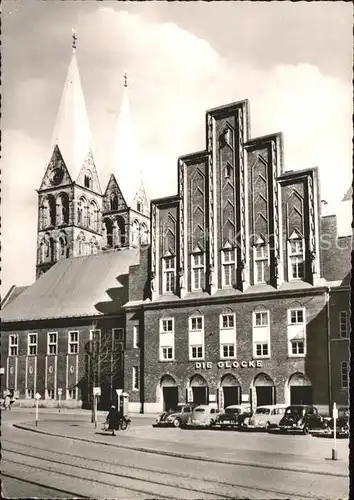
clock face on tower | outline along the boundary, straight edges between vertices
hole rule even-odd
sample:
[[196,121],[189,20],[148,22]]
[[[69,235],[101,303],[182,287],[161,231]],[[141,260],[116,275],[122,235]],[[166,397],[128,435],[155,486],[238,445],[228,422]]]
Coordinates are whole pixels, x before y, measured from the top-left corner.
[[52,173],[51,178],[51,183],[54,185],[58,185],[62,181],[64,174],[63,169],[61,168],[55,168]]

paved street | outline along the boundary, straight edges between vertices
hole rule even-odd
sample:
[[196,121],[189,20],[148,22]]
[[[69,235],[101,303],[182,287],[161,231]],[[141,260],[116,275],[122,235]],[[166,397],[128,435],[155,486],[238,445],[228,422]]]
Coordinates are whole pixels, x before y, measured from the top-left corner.
[[[339,461],[330,460],[332,444],[331,440],[305,436],[292,436],[200,430],[186,431],[179,429],[156,429],[151,426],[153,419],[149,417],[134,417],[132,428],[114,437],[103,433],[100,425],[95,429],[91,423],[89,414],[71,414],[41,413],[37,430],[33,423],[34,413],[15,411],[3,412],[2,459],[3,493],[8,497],[68,498],[72,497],[117,498],[211,498],[348,498],[348,440],[338,440]],[[62,437],[37,433],[13,427],[13,422],[33,430],[54,434],[63,434],[69,437]],[[100,417],[102,425],[104,418],[103,413]]]

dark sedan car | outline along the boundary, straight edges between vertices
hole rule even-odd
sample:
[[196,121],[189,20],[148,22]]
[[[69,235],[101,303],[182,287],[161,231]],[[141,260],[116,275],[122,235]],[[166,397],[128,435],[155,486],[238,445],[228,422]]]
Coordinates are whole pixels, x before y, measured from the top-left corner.
[[245,419],[251,415],[251,411],[249,407],[244,407],[241,405],[231,405],[226,407],[223,413],[219,415],[216,424],[222,428],[236,428],[242,425]]
[[286,432],[289,431],[300,431],[304,434],[308,434],[310,430],[324,429],[326,425],[324,419],[318,412],[317,408],[311,405],[291,405],[286,408],[285,413],[279,424],[280,431]]
[[178,404],[176,409],[164,412],[160,415],[158,417],[155,424],[152,425],[155,427],[179,427],[182,425],[186,424],[188,420],[192,413],[193,405],[183,404]]
[[[339,408],[338,409],[338,416],[336,420],[336,432],[340,434],[349,435],[349,408],[347,407],[341,407]],[[334,429],[334,419],[332,418],[328,418],[330,419],[326,419],[326,430],[329,431],[333,431]]]

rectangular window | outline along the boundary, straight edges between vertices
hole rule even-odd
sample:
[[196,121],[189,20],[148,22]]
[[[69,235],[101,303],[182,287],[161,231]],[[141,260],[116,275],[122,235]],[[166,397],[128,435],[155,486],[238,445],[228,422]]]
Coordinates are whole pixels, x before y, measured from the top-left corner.
[[191,330],[202,330],[203,326],[203,317],[201,316],[196,316],[198,317],[193,317],[189,319],[191,320],[190,327],[191,325]]
[[123,350],[124,342],[124,328],[113,328],[112,331],[112,336],[113,350],[115,351],[119,351]]
[[236,263],[235,260],[235,249],[223,249],[222,252],[222,267],[223,265],[222,275],[223,287],[230,287],[234,284],[235,278]]
[[166,257],[163,259],[164,263],[164,281],[163,279],[164,287],[164,292],[174,292],[175,288],[175,277],[176,273],[175,264],[175,257],[171,256],[172,257]]
[[258,327],[259,326],[268,326],[268,312],[256,312],[255,315],[255,321],[254,326]]
[[231,358],[235,357],[235,345],[233,344],[223,344],[222,347],[223,352],[222,353],[222,357],[225,358]]
[[28,334],[28,355],[37,355],[37,334],[35,333],[33,334]]
[[138,390],[139,388],[139,370],[138,366],[134,366],[132,369],[132,389],[134,390]]
[[264,244],[260,245],[256,245],[254,248],[254,278],[255,283],[262,283],[266,282],[266,272],[268,264],[268,246]]
[[46,399],[55,399],[55,390],[53,389],[47,389],[47,392]]
[[77,394],[77,388],[72,388],[70,389],[69,389],[67,393],[68,397],[68,399],[72,400],[76,400]]
[[134,325],[133,328],[133,348],[139,348],[139,325]]
[[173,358],[173,348],[171,347],[161,347],[162,360],[172,360]]
[[349,366],[348,362],[344,362],[346,361],[342,362],[341,363],[341,385],[342,389],[348,389],[349,385]]
[[259,357],[264,357],[269,356],[269,352],[268,343],[266,342],[264,343],[255,343],[255,348],[256,356]]
[[204,359],[204,320],[203,316],[191,316],[189,319],[189,356],[191,360],[200,359]]
[[341,311],[339,316],[340,330],[340,337],[343,338],[348,338],[348,318],[347,311]]
[[26,399],[34,399],[34,389],[26,389]]
[[79,352],[79,332],[77,331],[69,331],[68,338],[68,353],[71,354],[75,354]]
[[98,354],[100,352],[101,348],[101,330],[97,329],[98,330],[90,330],[90,339],[92,343],[92,351],[94,354]]
[[270,332],[269,311],[262,311],[258,312],[253,312],[253,357],[270,357]]
[[289,256],[290,278],[293,279],[299,279],[304,278],[304,274],[305,270],[304,265],[304,247],[303,240],[299,238],[300,239],[294,239],[289,241],[288,248]]
[[57,336],[57,332],[49,332],[47,335],[47,354],[50,355],[56,355],[57,353],[57,340],[58,340]]
[[221,359],[227,359],[236,357],[236,330],[235,313],[229,314],[221,314],[219,321],[219,329],[220,351],[220,355]]
[[160,361],[165,361],[169,360],[169,361],[174,359],[174,318],[164,318],[160,320],[159,343],[160,354],[159,357]]
[[201,345],[197,345],[199,346],[191,346],[191,358],[194,359],[201,359],[204,357],[203,354],[203,346]]
[[9,356],[17,356],[18,354],[18,335],[16,334],[14,335],[10,335],[9,338]]
[[195,290],[199,290],[203,289],[204,285],[204,255],[203,253],[200,253],[192,255],[192,289]]
[[306,334],[305,313],[305,309],[301,309],[292,309],[288,310],[288,355],[292,357],[295,356],[306,356]]

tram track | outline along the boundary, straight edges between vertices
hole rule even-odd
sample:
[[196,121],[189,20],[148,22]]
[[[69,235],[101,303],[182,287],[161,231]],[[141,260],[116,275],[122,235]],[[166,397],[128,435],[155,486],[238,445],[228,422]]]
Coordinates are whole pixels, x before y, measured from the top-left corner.
[[[250,498],[256,498],[260,495],[264,498],[274,498],[274,494],[279,498],[313,498],[313,495],[299,494],[293,491],[286,491],[282,489],[272,489],[233,482],[217,481],[185,473],[179,473],[132,465],[123,465],[93,458],[86,458],[71,453],[57,452],[36,446],[32,447],[32,453],[21,451],[21,444],[6,440],[2,448],[3,456],[5,451],[5,460],[23,465],[23,461],[7,460],[6,454],[10,453],[33,460],[49,462],[54,465],[63,467],[63,463],[68,467],[72,467],[85,473],[94,471],[101,476],[123,480],[128,482],[123,488],[129,491],[146,495],[151,495],[155,498]],[[117,484],[108,480],[103,481],[80,476],[65,471],[54,471],[54,473],[61,474],[65,477],[96,482],[101,485],[118,488]],[[97,463],[112,467],[116,466],[121,469],[122,473],[108,471],[97,467]],[[25,465],[44,472],[51,472],[53,469],[37,465]],[[56,455],[62,459],[56,459],[51,456],[40,456],[32,454],[37,451],[45,451],[45,454]],[[180,481],[193,481],[193,486],[183,486]],[[80,465],[77,460],[83,460],[94,465]],[[6,443],[16,444],[16,449],[9,449]],[[149,478],[140,477],[142,473],[149,474]],[[165,490],[163,495],[158,491],[161,487]],[[76,463],[66,463],[68,459]],[[155,491],[148,490],[151,485]],[[129,481],[133,481],[133,485],[129,486]],[[199,495],[189,496],[195,492]],[[177,492],[181,492],[180,496],[176,496]],[[240,495],[241,491],[246,493]],[[152,474],[155,478],[151,478]]]

